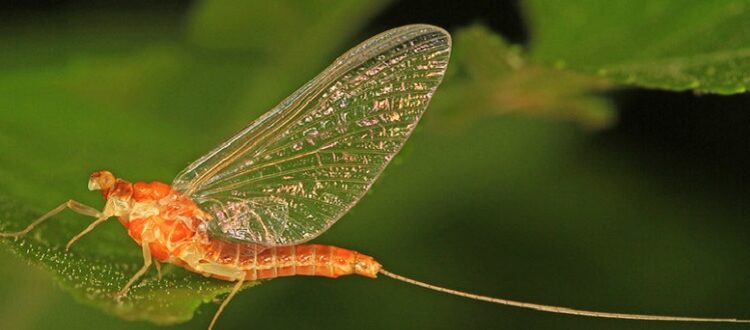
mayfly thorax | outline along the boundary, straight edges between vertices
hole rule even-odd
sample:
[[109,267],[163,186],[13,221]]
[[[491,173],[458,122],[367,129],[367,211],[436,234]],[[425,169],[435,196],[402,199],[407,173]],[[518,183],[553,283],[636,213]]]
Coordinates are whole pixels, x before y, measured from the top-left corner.
[[89,178],[88,189],[100,190],[106,202],[102,211],[72,200],[62,204],[36,220],[20,232],[0,233],[0,237],[16,237],[26,234],[39,224],[67,208],[97,219],[70,240],[66,248],[109,218],[116,217],[142,250],[143,265],[115,296],[122,297],[154,264],[171,263],[203,275],[237,283],[215,313],[209,328],[213,327],[221,312],[246,281],[297,275],[335,277],[353,274],[374,278],[380,274],[415,285],[468,298],[544,311],[598,317],[672,321],[749,322],[744,320],[663,316],[598,312],[521,302],[472,294],[420,282],[386,271],[372,257],[341,247],[305,243],[324,232],[357,203],[410,136],[442,80],[450,57],[451,37],[444,29],[428,25],[408,25],[384,32],[369,39],[340,56],[329,67],[282,102],[234,136],[188,166],[169,184],[158,182],[128,182],[107,171],[96,171]]

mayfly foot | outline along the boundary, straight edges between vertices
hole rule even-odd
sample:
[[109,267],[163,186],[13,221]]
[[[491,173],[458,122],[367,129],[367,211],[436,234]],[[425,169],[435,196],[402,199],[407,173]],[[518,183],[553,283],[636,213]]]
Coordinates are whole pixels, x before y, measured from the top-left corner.
[[25,235],[28,231],[24,230],[23,231],[13,232],[0,232],[0,238],[13,238],[15,242],[16,241],[21,237]]
[[121,290],[117,292],[112,294],[112,298],[118,303],[122,303],[122,298],[123,298],[127,295],[127,291],[123,291]]

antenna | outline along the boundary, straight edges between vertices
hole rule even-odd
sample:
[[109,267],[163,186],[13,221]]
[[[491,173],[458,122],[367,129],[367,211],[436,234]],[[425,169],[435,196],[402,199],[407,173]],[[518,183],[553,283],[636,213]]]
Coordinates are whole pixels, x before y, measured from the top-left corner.
[[697,322],[714,322],[737,323],[750,323],[750,320],[745,320],[730,318],[711,318],[689,317],[636,314],[601,312],[576,309],[565,307],[530,303],[492,297],[459,291],[438,286],[422,282],[393,273],[381,268],[379,272],[384,275],[391,278],[414,285],[433,290],[461,297],[493,303],[547,312],[563,314],[569,314],[583,316],[603,318],[639,320],[662,321]]

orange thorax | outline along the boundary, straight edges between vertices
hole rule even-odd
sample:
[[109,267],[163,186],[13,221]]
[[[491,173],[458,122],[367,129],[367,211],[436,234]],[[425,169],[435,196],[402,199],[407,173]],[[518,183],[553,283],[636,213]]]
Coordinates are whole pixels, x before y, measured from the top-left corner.
[[190,199],[171,189],[170,185],[157,181],[149,183],[141,182],[132,183],[118,178],[112,190],[102,192],[106,199],[113,199],[115,204],[128,204],[127,208],[123,207],[124,212],[117,214],[119,220],[128,231],[129,235],[139,244],[148,243],[152,256],[160,261],[167,261],[173,253],[182,243],[196,235],[196,228],[211,217],[204,212]]

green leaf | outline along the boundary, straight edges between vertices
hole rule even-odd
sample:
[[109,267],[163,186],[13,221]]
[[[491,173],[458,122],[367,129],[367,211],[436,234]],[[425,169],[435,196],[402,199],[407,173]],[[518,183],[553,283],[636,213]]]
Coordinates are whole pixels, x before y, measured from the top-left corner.
[[[175,132],[149,124],[149,120],[138,113],[99,112],[76,102],[75,93],[65,95],[53,93],[53,88],[44,89],[54,95],[47,101],[27,98],[15,92],[26,89],[31,85],[42,86],[44,82],[41,78],[34,83],[13,78],[15,90],[2,78],[0,92],[4,99],[14,93],[16,113],[12,116],[3,116],[0,120],[0,146],[4,151],[0,157],[0,179],[3,183],[0,193],[0,231],[17,231],[48,210],[69,198],[80,199],[91,205],[101,205],[94,194],[79,196],[84,190],[85,172],[99,161],[92,158],[97,154],[106,161],[119,158],[122,166],[133,166],[134,171],[138,172],[138,155],[157,159],[158,150],[149,146],[149,139],[169,140],[168,136],[180,136]],[[231,283],[208,279],[175,267],[164,267],[164,279],[158,280],[153,270],[133,288],[128,296],[118,303],[112,297],[142,264],[139,250],[116,220],[101,225],[75,245],[69,252],[64,251],[65,242],[82,229],[93,219],[68,212],[60,213],[20,240],[3,239],[2,244],[12,249],[17,255],[49,271],[66,290],[72,293],[77,300],[127,319],[146,320],[161,324],[168,324],[190,320],[197,306],[229,291]],[[136,158],[112,156],[113,151],[131,153]],[[125,117],[144,119],[136,127]],[[120,136],[116,139],[95,137],[106,137],[115,131]],[[63,70],[63,76],[76,77],[70,70]],[[24,106],[37,106],[35,110],[25,110]],[[164,164],[149,167],[164,169]],[[68,83],[59,86],[69,87],[76,84]],[[39,205],[33,208],[25,205]]]
[[[108,233],[102,233],[104,228],[99,228],[95,234],[96,242],[90,239],[88,244],[74,245],[70,252],[66,252],[62,249],[71,232],[78,230],[82,221],[68,221],[72,216],[59,216],[31,234],[16,241],[4,238],[2,245],[9,247],[18,255],[39,265],[51,273],[62,287],[72,293],[76,300],[129,320],[148,320],[158,324],[171,324],[191,319],[196,308],[201,304],[210,301],[219,295],[228,292],[231,285],[224,282],[207,279],[167,265],[162,269],[164,278],[160,279],[152,272],[135,285],[127,296],[118,302],[112,297],[140,266],[137,256],[127,251],[138,251],[137,247],[111,235],[116,228],[107,226]],[[9,222],[10,219],[33,219],[40,215],[5,197],[0,196],[0,216],[2,216],[2,230],[21,230],[21,221]],[[248,283],[246,287],[256,284]],[[120,229],[119,234],[125,233]]]
[[587,75],[538,64],[528,59],[525,53],[520,47],[508,45],[499,35],[495,34],[482,25],[475,25],[461,30],[454,33],[454,51],[445,81],[435,99],[430,114],[435,120],[429,122],[436,128],[459,128],[488,117],[511,114],[519,114],[574,121],[587,128],[600,129],[606,127],[614,121],[616,114],[610,102],[596,93],[609,89],[611,85],[607,80]]
[[[12,63],[11,68],[0,72],[0,96],[3,108],[13,112],[0,118],[0,231],[19,230],[48,210],[71,198],[96,207],[103,204],[100,197],[87,191],[85,185],[89,172],[106,168],[125,178],[170,182],[178,171],[193,159],[270,107],[257,104],[273,97],[273,92],[245,102],[244,91],[269,91],[268,77],[284,77],[271,80],[286,86],[274,92],[284,92],[292,80],[306,78],[288,73],[304,62],[312,70],[326,59],[327,54],[346,41],[342,36],[357,31],[332,28],[338,25],[309,18],[307,22],[320,28],[306,29],[304,38],[290,33],[276,37],[299,41],[301,45],[276,42],[273,50],[283,54],[302,46],[319,45],[300,58],[295,51],[272,61],[289,69],[277,76],[257,71],[269,61],[247,56],[205,55],[200,51],[168,41],[151,40],[155,34],[170,40],[179,39],[177,29],[164,33],[160,22],[144,21],[140,28],[142,43],[131,40],[124,51],[112,52],[107,42],[91,43],[87,49],[71,48],[49,42],[30,43],[9,53],[0,54],[0,63]],[[78,300],[125,319],[145,320],[160,324],[170,324],[191,319],[197,307],[230,290],[233,283],[205,278],[176,267],[164,266],[164,279],[157,280],[154,269],[119,304],[112,297],[142,264],[140,251],[116,220],[101,225],[74,245],[68,253],[64,251],[65,242],[82,230],[91,219],[66,211],[51,219],[20,240],[3,239],[2,243],[22,258],[50,272],[57,281]],[[335,11],[339,15],[358,17],[373,15],[379,3],[365,6],[352,3]],[[121,30],[116,25],[95,28],[91,33],[95,40],[116,40]],[[61,40],[76,40],[80,34],[75,23],[57,31]],[[39,56],[39,49],[55,48],[64,60],[51,62]],[[305,2],[289,3],[290,9],[304,12]],[[97,13],[83,13],[74,17],[84,22]],[[266,78],[247,80],[252,71]],[[119,22],[117,14],[108,14],[109,21]],[[28,62],[19,64],[18,56]]]
[[693,90],[712,93],[731,94],[746,92],[750,84],[750,34],[746,33],[750,28],[750,4],[744,1],[725,0],[709,1],[650,0],[622,0],[606,1],[588,0],[569,2],[542,0],[530,0],[525,3],[532,32],[532,54],[534,58],[584,72],[598,74],[617,82],[652,88],[675,90]]

